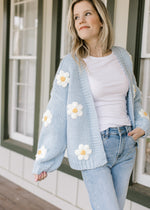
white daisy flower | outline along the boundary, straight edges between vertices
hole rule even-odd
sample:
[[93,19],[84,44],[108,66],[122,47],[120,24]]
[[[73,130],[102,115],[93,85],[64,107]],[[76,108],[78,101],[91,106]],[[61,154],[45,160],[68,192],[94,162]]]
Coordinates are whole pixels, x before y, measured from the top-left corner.
[[44,158],[47,152],[47,148],[46,150],[45,146],[42,146],[42,147],[38,149],[36,156],[36,160],[38,160]]
[[51,123],[52,115],[50,111],[49,110],[45,110],[47,111],[43,114],[42,122],[44,122],[44,126],[47,127],[49,123],[50,124]]
[[149,117],[147,113],[148,112],[145,112],[142,108],[139,112],[139,115],[140,113],[141,117],[145,117],[145,118],[149,119]]
[[69,73],[67,72],[63,72],[65,71],[60,70],[60,73],[56,76],[57,82],[58,85],[64,87],[66,87],[70,80],[69,75]]
[[83,112],[82,111],[83,106],[80,104],[77,103],[79,102],[73,102],[72,104],[68,104],[67,107],[67,113],[69,116],[70,114],[72,119],[76,119],[77,117],[82,116]]
[[77,150],[75,150],[75,154],[77,155],[79,160],[84,160],[82,159],[87,160],[89,159],[89,155],[93,152],[92,151],[89,147],[89,145],[86,145],[80,144]]
[[135,99],[136,93],[136,89],[134,84],[133,87],[133,95]]

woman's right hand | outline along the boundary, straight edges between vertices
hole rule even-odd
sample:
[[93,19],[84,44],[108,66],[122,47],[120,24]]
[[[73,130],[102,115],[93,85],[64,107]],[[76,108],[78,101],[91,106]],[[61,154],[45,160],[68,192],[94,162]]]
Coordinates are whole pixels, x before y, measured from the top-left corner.
[[34,176],[35,182],[40,181],[47,177],[47,172],[44,171],[40,174],[34,174]]

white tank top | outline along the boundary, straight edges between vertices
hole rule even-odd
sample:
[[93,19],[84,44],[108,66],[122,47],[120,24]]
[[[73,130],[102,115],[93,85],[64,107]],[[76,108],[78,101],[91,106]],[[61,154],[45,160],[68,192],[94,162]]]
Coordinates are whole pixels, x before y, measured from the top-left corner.
[[126,100],[125,98],[127,94],[129,87],[128,79],[125,74],[121,66],[116,57],[112,52],[110,55],[102,57],[97,57],[89,56],[86,58],[84,60],[87,65],[88,76],[92,94],[94,101],[99,123],[100,132],[110,127],[117,127],[127,125],[131,125],[131,123],[128,115],[127,114]]

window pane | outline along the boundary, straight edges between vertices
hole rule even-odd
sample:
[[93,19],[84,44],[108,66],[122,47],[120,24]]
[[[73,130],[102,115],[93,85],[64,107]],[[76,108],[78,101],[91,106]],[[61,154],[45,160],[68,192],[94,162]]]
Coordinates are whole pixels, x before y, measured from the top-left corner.
[[16,111],[16,132],[23,134],[24,134],[24,130],[25,116],[23,111]]
[[28,68],[27,65],[27,61],[21,60],[23,61],[19,60],[18,61],[18,82],[21,83],[26,83],[27,79],[26,69]]
[[26,114],[26,119],[25,124],[26,128],[25,126],[26,129],[25,130],[25,135],[31,137],[33,137],[34,125],[34,117],[33,112],[30,112]]
[[26,30],[28,31],[24,31],[24,55],[27,56],[36,56],[36,34],[35,30]]
[[14,13],[12,13],[13,22],[12,29],[12,37],[10,37],[12,41],[12,52],[11,52],[13,56],[34,56],[36,55],[37,27],[38,22],[37,18],[38,6],[38,1],[36,0],[32,0],[34,1],[23,1],[22,3],[16,4],[13,6],[12,6],[14,9]]
[[149,174],[150,176],[150,138],[148,138],[146,142],[146,156],[145,169],[145,173]]
[[13,27],[14,29],[18,29],[19,30],[23,29],[24,25],[24,4],[18,4],[20,5],[15,5],[14,8],[14,16],[13,21],[14,19]]
[[25,22],[25,27],[28,28],[36,27],[37,25],[37,1],[29,1],[31,2],[27,2],[26,6],[26,10],[25,13],[26,11]]
[[20,108],[25,108],[25,86],[21,85],[17,85],[17,102],[16,100],[17,106],[15,107]]
[[18,55],[22,56],[24,51],[23,40],[24,35],[23,31],[14,31],[13,36],[13,45],[12,43],[13,50],[12,54],[15,56],[20,56]]

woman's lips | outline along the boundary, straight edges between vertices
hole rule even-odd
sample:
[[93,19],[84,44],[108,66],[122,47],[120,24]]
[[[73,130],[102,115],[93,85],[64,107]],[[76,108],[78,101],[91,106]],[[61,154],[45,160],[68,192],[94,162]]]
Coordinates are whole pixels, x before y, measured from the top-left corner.
[[82,26],[84,27],[80,27],[79,31],[80,30],[87,28],[90,28],[87,26]]

